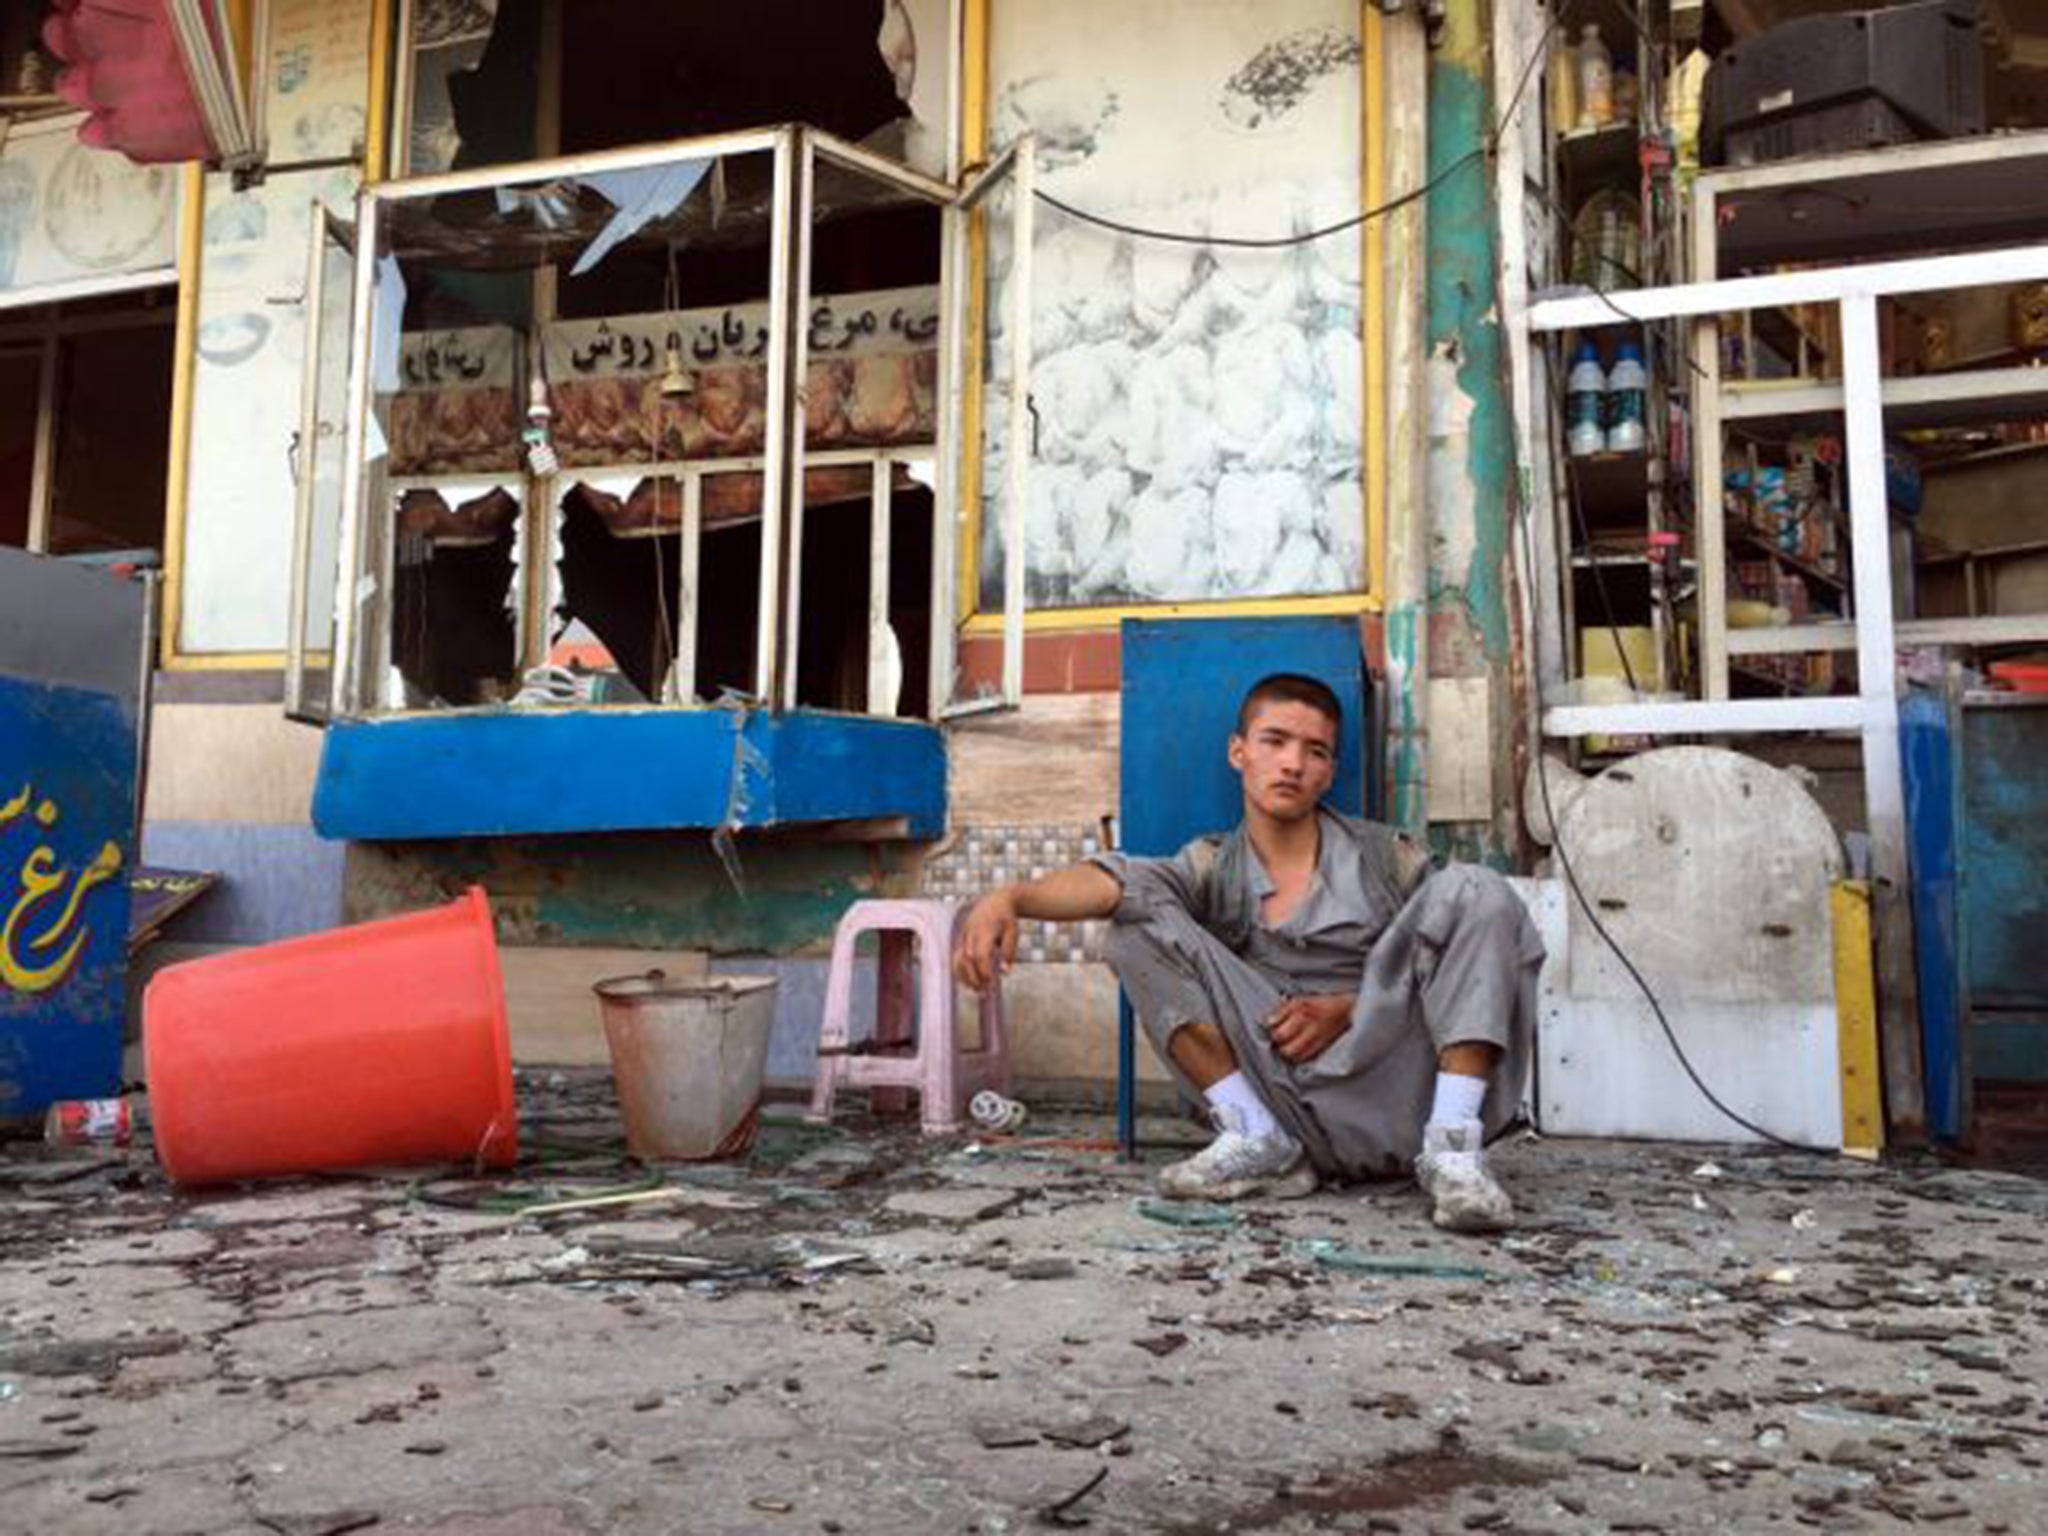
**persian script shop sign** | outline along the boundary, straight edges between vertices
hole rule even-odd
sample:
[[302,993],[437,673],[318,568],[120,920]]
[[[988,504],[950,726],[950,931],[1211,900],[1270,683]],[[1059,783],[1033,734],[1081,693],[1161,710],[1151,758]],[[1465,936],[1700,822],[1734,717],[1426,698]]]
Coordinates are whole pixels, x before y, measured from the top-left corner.
[[[19,655],[0,654],[0,1120],[34,1116],[56,1100],[109,1096],[119,1089],[125,1005],[129,867],[132,855],[136,752],[133,697],[24,673]],[[0,652],[13,638],[0,623]]]
[[[552,409],[552,444],[563,465],[580,468],[759,455],[766,437],[768,306],[763,303],[551,323],[539,340],[540,368]],[[804,392],[806,442],[814,450],[923,444],[935,441],[939,311],[935,286],[815,296],[804,322],[807,362]],[[405,333],[400,344],[400,390],[388,400],[392,474],[403,476],[519,472],[527,395],[516,333],[499,327]],[[682,393],[664,390],[663,377],[672,357],[687,379]]]

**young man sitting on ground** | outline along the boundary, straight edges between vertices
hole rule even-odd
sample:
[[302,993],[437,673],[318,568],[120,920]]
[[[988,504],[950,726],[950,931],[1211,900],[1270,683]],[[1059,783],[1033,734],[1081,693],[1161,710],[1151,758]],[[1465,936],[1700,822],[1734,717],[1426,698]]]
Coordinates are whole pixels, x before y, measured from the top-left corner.
[[1434,869],[1421,847],[1387,827],[1338,814],[1319,803],[1335,777],[1341,710],[1334,692],[1314,677],[1275,673],[1247,692],[1227,754],[1242,783],[1243,817],[1235,831],[1198,838],[1169,860],[1110,854],[985,894],[964,921],[953,964],[961,982],[984,989],[1014,961],[1019,920],[1074,921],[1112,917],[1107,955],[1152,1043],[1186,1086],[1205,1097],[1219,1133],[1204,1151],[1161,1170],[1161,1192],[1176,1199],[1305,1196],[1321,1178],[1349,1181],[1415,1171],[1441,1228],[1474,1233],[1512,1225],[1512,1203],[1485,1166],[1483,1140],[1515,1115],[1531,1056],[1536,978],[1545,952],[1521,902],[1498,873],[1472,865]]

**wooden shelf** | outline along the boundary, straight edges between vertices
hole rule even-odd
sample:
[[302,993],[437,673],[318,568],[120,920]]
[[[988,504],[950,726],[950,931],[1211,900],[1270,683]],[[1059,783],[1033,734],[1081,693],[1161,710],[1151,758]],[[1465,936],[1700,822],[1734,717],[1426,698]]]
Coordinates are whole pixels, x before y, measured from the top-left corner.
[[1640,181],[1639,147],[1642,133],[1638,123],[1632,120],[1595,128],[1572,130],[1557,138],[1558,163],[1568,193],[1575,201],[1599,186],[1617,184],[1626,179],[1632,187]]
[[[1992,615],[1988,616],[1898,620],[1894,635],[1901,646],[1941,645],[1973,647],[2048,644],[2048,616]],[[1827,651],[1845,652],[1855,650],[1855,624],[1849,620],[1820,618],[1789,626],[1729,630],[1730,655],[1753,655]]]
[[2048,454],[2048,442],[2024,442],[2003,445],[1973,453],[1933,461],[1923,466],[1923,475],[1943,474],[1988,464],[2036,455]]
[[1758,166],[1704,169],[1694,185],[1723,204],[1715,226],[1718,277],[1788,262],[1860,261],[1887,254],[2031,243],[2048,223],[2048,131],[2033,130],[1793,159]]
[[[1978,425],[2048,414],[2048,367],[2009,367],[1885,379],[1883,386],[1887,430]],[[1844,407],[1840,382],[1807,379],[1728,382],[1722,387],[1721,412],[1724,420],[1767,420],[1794,425],[1807,418],[1839,417]]]
[[1731,542],[1741,544],[1756,550],[1792,571],[1836,591],[1847,593],[1848,583],[1843,577],[1832,574],[1801,558],[1788,553],[1771,541],[1769,536],[1743,527],[1731,529]]
[[1729,672],[1731,684],[1741,684],[1751,690],[1774,696],[1790,696],[1804,691],[1795,685],[1783,679],[1731,662]]
[[1749,628],[1730,628],[1726,646],[1731,657],[1750,655],[1775,655],[1832,651],[1853,651],[1855,647],[1855,627],[1850,621],[1809,621],[1796,625]]
[[[1767,348],[1789,367],[1799,367],[1801,360],[1800,348],[1803,342],[1806,360],[1832,358],[1833,352],[1825,340],[1800,322],[1799,318],[1785,309],[1770,308],[1752,311],[1750,336],[1757,345]],[[1754,357],[1750,357],[1750,365],[1754,366]]]
[[2035,539],[1996,545],[1990,545],[1961,550],[1944,548],[1921,553],[1916,557],[1916,564],[1926,566],[1964,562],[1973,560],[1990,561],[2036,555],[2048,550],[2048,539]]
[[1589,526],[1604,516],[1626,515],[1640,519],[1646,510],[1650,485],[1650,460],[1645,450],[1628,453],[1605,453],[1567,458],[1567,472],[1571,478],[1580,507]]
[[[1652,563],[1647,555],[1638,554],[1581,552],[1573,555],[1570,563],[1574,568],[1589,569],[1597,566],[1601,568],[1648,568]],[[1696,562],[1688,556],[1679,561],[1682,570],[1692,570],[1696,568]]]

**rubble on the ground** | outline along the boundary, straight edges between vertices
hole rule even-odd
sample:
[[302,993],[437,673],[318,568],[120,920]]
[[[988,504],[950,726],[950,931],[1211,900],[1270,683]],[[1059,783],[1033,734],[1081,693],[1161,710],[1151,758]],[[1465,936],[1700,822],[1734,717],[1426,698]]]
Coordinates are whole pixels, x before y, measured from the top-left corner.
[[1156,1201],[1148,1175],[1099,1151],[1103,1119],[1034,1110],[1023,1136],[923,1140],[912,1122],[770,1120],[748,1165],[645,1169],[626,1160],[603,1074],[559,1074],[523,1083],[526,1152],[511,1178],[376,1174],[181,1194],[136,1150],[0,1148],[0,1489],[10,1528],[42,1532],[257,1533],[946,1532],[1639,1531],[2038,1529],[2048,1435],[2042,1348],[2048,1329],[2048,1183],[1914,1159],[1881,1164],[1740,1149],[1521,1140],[1494,1153],[1525,1217],[1517,1231],[1482,1241],[1439,1233],[1411,1184],[1328,1191],[1298,1202],[1211,1207]]

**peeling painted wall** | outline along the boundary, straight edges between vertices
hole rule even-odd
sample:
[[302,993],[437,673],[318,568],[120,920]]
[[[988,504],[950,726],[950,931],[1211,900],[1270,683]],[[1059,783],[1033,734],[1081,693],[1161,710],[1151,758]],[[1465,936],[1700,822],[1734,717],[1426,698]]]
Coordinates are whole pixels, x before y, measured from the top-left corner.
[[794,954],[826,947],[841,915],[853,901],[867,897],[911,894],[921,850],[910,845],[806,842],[795,836],[739,839],[735,848],[745,876],[745,894],[733,885],[706,835],[678,833],[349,845],[344,917],[353,922],[420,909],[478,883],[490,894],[501,942],[523,945],[598,945],[736,953]]
[[[1430,595],[1433,609],[1457,609],[1480,638],[1488,662],[1506,662],[1509,644],[1502,576],[1513,477],[1512,436],[1503,381],[1502,342],[1496,301],[1497,234],[1490,180],[1484,161],[1450,174],[1429,196],[1428,340],[1430,361],[1430,479],[1434,552]],[[1432,174],[1485,142],[1489,129],[1488,53],[1479,0],[1453,0],[1430,74],[1430,157]]]
[[[1490,157],[1468,158],[1489,142],[1493,117],[1489,32],[1483,0],[1450,0],[1429,73],[1429,174],[1443,177],[1428,196],[1426,323],[1429,397],[1427,453],[1429,668],[1432,679],[1459,679],[1462,687],[1435,691],[1459,716],[1430,724],[1489,756],[1483,778],[1495,787],[1487,807],[1465,793],[1457,806],[1429,807],[1440,850],[1507,863],[1515,840],[1513,797],[1498,788],[1512,780],[1515,645],[1509,597],[1508,543],[1516,497],[1514,438],[1504,367],[1504,342],[1498,305],[1498,228]],[[1473,765],[1466,762],[1459,778],[1470,783]]]

